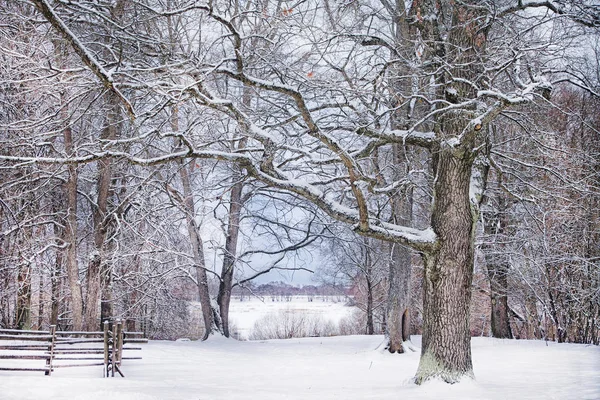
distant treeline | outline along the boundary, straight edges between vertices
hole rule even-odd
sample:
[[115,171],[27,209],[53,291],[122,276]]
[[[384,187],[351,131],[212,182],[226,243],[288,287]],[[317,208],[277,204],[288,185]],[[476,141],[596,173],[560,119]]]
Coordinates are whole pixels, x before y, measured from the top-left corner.
[[257,284],[245,285],[244,287],[236,286],[233,291],[233,296],[304,296],[345,296],[350,294],[350,289],[342,285],[329,285],[325,284],[296,286],[280,281]]

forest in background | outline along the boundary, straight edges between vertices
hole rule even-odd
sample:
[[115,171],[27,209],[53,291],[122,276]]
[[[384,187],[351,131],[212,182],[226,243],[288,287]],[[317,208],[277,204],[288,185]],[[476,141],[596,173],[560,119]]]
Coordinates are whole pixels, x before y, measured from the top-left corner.
[[163,0],[125,1],[0,0],[0,327],[37,330],[52,324],[71,330],[98,330],[102,321],[124,318],[128,329],[157,333],[189,318],[188,301],[201,301],[205,333],[229,336],[228,313],[232,292],[257,289],[252,280],[274,271],[317,270],[318,281],[350,288],[364,315],[365,333],[386,332],[391,352],[403,352],[402,343],[410,332],[424,332],[423,354],[440,361],[440,371],[423,361],[417,377],[439,376],[450,382],[472,373],[468,340],[471,334],[600,344],[600,71],[600,8],[592,2],[462,1],[339,1],[264,2]]

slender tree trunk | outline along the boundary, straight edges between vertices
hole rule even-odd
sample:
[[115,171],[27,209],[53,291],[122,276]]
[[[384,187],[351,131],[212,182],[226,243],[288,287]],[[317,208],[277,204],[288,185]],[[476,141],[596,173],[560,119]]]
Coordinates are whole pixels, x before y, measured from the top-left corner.
[[508,300],[507,292],[508,286],[507,280],[508,266],[504,263],[499,264],[487,263],[487,270],[490,283],[491,313],[491,324],[492,336],[498,338],[513,338],[512,332],[510,326]]
[[[409,333],[409,314],[412,268],[411,257],[411,251],[407,248],[398,244],[392,244],[389,271],[389,284],[387,308],[387,317],[386,334],[388,338],[388,350],[392,353],[404,353],[403,341],[408,339]],[[393,199],[393,218],[395,223],[407,226],[412,226],[412,219],[413,194],[411,189],[407,190]],[[406,149],[395,144],[393,151],[396,169],[408,171],[405,154]],[[395,178],[400,180],[400,175]]]
[[[138,300],[138,295],[137,284],[134,284],[133,290],[127,295],[126,299],[128,306],[128,317],[126,321],[126,330],[132,332],[137,331],[138,327],[138,322],[140,319],[141,314],[139,305],[137,304]],[[140,255],[136,254],[134,257],[133,268],[133,272],[135,276],[139,276],[142,270],[141,265],[142,261]],[[141,232],[145,231],[145,229],[140,229]],[[144,224],[143,219],[141,224]]]
[[[67,277],[71,307],[71,326],[73,330],[80,331],[83,327],[83,304],[77,257],[77,200],[78,178],[78,168],[76,164],[68,164],[67,169],[68,176],[64,186],[64,191],[66,199],[66,217],[64,235],[64,240],[67,245],[64,261]],[[67,156],[71,156],[75,155],[75,149],[71,127],[69,124],[69,113],[66,93],[61,93],[61,116],[65,127],[62,131],[64,145]],[[64,66],[68,54],[67,45],[59,40],[54,41],[56,58],[59,65]]]
[[16,315],[15,322],[16,328],[26,330],[31,329],[31,265],[26,264],[19,266],[17,276],[17,292]]
[[84,313],[84,329],[90,331],[95,331],[97,323],[99,312],[100,282],[100,272],[101,258],[100,254],[96,252],[96,248],[94,252],[90,257],[87,270],[85,306]]
[[435,250],[423,255],[424,262],[423,315],[424,315],[421,359],[415,380],[419,384],[431,378],[439,378],[450,383],[458,382],[464,376],[473,377],[471,355],[469,322],[470,314],[471,287],[474,263],[474,240],[477,215],[471,208],[469,193],[472,164],[472,160],[455,155],[451,151],[439,149],[436,157],[434,190],[435,196],[432,217],[432,226],[438,237],[438,244]]
[[[408,340],[410,325],[409,314],[412,267],[410,249],[398,244],[392,244],[389,267],[389,284],[386,315],[386,334],[388,341],[387,348],[390,353],[404,353],[403,341]],[[393,115],[392,122],[394,129],[408,129],[414,118],[414,103],[410,101],[408,106],[401,106],[403,96],[410,96],[414,90],[414,80],[406,62],[397,64],[392,70],[391,82],[397,97],[394,106],[398,111]],[[414,50],[409,46],[404,46],[403,42],[410,41],[416,32],[414,27],[408,22],[416,12],[414,8],[407,9],[406,2],[396,2],[397,13],[393,16],[395,41],[403,58],[407,60],[414,60]],[[406,226],[411,226],[413,222],[413,190],[408,188],[401,194],[397,194],[392,200],[392,218],[394,222]],[[395,143],[392,148],[394,164],[396,171],[394,179],[401,179],[411,170],[406,158],[407,147]]]
[[[110,248],[107,237],[110,241],[113,233],[113,223],[108,206],[111,195],[111,186],[113,174],[112,158],[98,160],[97,202],[93,211],[94,231],[94,252],[90,258],[87,274],[87,288],[85,322],[86,329],[91,331],[102,329],[102,325],[105,320],[109,320],[112,316],[112,298],[111,289],[112,265],[110,261]],[[102,141],[112,141],[119,137],[120,125],[119,121],[120,115],[120,107],[118,98],[110,92],[107,99],[107,108],[106,125],[99,136]]]
[[[220,323],[221,319],[212,305],[209,289],[204,254],[203,242],[199,232],[195,217],[196,216],[194,200],[189,173],[185,163],[181,162],[179,172],[182,183],[184,200],[183,198],[183,204],[186,214],[186,219],[188,234],[190,241],[194,258],[199,299],[201,306],[204,325],[204,334],[202,340],[206,340],[212,334],[220,330]],[[178,121],[177,108],[173,108],[171,118],[171,126],[173,131],[177,132],[179,128]]]
[[[68,178],[66,184],[65,190],[67,194],[67,220],[65,233],[68,245],[65,262],[67,271],[69,287],[70,290],[72,329],[77,331],[82,330],[83,326],[82,314],[83,312],[83,306],[79,276],[79,270],[77,260],[77,185],[78,175],[76,165],[69,164],[68,169]],[[74,154],[72,136],[70,127],[66,127],[63,131],[65,146],[68,155]]]
[[[366,316],[366,335],[372,335],[374,334],[373,307],[374,302],[373,295],[372,273],[372,269],[371,260],[369,254],[370,250],[367,246],[365,249],[367,255],[366,260],[366,285],[367,293]],[[366,238],[365,241],[368,245]]]
[[527,339],[541,339],[542,337],[539,326],[540,325],[540,321],[537,308],[537,302],[535,296],[531,295],[527,295],[526,301],[527,319],[526,317],[527,325]]
[[51,305],[50,320],[48,324],[58,326],[60,298],[61,284],[62,281],[61,275],[63,260],[63,251],[58,249],[56,257],[55,263],[51,273]]
[[[558,305],[557,292],[551,285],[548,290],[548,296],[550,308],[551,318],[554,326],[554,330],[556,334],[556,340],[560,343],[565,343],[566,330],[562,321],[562,313],[559,313]],[[547,266],[548,272],[554,268],[551,266]],[[554,284],[554,278],[550,281]]]
[[198,228],[195,219],[195,208],[189,175],[186,167],[183,163],[180,167],[180,175],[182,182],[184,198],[184,205],[186,209],[186,217],[188,233],[192,247],[194,258],[198,291],[203,317],[205,331],[202,340],[206,340],[211,334],[219,330],[216,324],[215,315],[211,302],[208,284],[208,280],[204,256],[203,242],[199,234]]
[[[114,225],[113,217],[108,207],[108,203],[111,196],[113,172],[112,158],[105,158],[98,161],[97,202],[93,211],[94,231],[94,242],[95,248],[88,265],[86,309],[84,322],[87,330],[93,331],[97,329],[102,330],[104,321],[109,321],[113,318],[112,295],[112,264],[110,260],[111,246],[108,242],[112,240]],[[121,129],[121,114],[120,110],[121,104],[119,97],[114,91],[108,91],[107,96],[106,126],[102,130],[100,136],[101,142],[110,142],[120,137]],[[117,0],[111,10],[112,18],[118,21],[123,18],[125,0]]]
[[[113,271],[113,265],[108,256],[101,266],[100,276],[101,282],[101,291],[100,296],[101,300],[100,305],[100,327],[103,328],[104,321],[110,321],[114,318],[113,303],[112,281]],[[112,254],[111,244],[108,244],[109,249],[106,252]]]
[[[221,277],[217,299],[221,320],[223,333],[226,337],[230,337],[229,324],[229,311],[235,266],[237,255],[237,244],[239,235],[241,211],[243,204],[242,195],[243,189],[242,174],[242,170],[238,165],[233,165],[232,181],[233,185],[230,194],[228,222],[227,231]],[[243,104],[247,107],[251,107],[251,91],[244,85],[242,97]],[[242,139],[238,145],[238,150],[243,149],[246,145],[246,139]]]
[[492,209],[484,215],[484,231],[490,242],[484,247],[487,271],[487,275],[490,283],[491,317],[491,328],[493,337],[500,338],[513,338],[510,326],[508,300],[508,282],[509,262],[505,246],[501,243],[506,240],[508,223],[506,220],[507,210],[507,200],[503,194],[496,194],[495,199],[491,199],[489,206]]
[[386,332],[388,339],[388,350],[392,353],[404,353],[403,341],[408,340],[409,332],[409,317],[410,291],[411,267],[411,255],[409,250],[397,244],[393,244],[392,248],[390,264],[388,302]]
[[44,287],[44,275],[43,270],[40,270],[39,278],[38,295],[38,314],[37,329],[40,330],[42,329],[45,310]]
[[234,183],[231,190],[226,241],[225,242],[225,251],[217,300],[222,321],[223,333],[226,337],[230,337],[229,324],[228,316],[232,290],[234,269],[237,256],[237,246],[239,231],[239,227],[242,204],[242,196],[243,184],[241,181],[241,172],[237,166],[234,166],[236,169],[232,179]]

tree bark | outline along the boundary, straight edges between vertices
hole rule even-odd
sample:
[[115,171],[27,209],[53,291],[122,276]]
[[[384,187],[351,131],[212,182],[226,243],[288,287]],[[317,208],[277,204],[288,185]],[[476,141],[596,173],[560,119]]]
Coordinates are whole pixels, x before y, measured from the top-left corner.
[[[61,277],[63,269],[64,257],[65,253],[64,249],[58,248],[56,250],[56,257],[54,261],[54,265],[50,274],[51,297],[50,298],[50,325],[58,325],[58,312],[60,305],[60,289],[62,280]],[[60,246],[65,238],[65,231],[58,223],[54,223],[54,234],[57,246]],[[58,213],[62,204],[58,202],[64,200],[63,194],[59,192],[54,194],[55,196],[52,202],[52,211]]]
[[374,321],[373,317],[374,309],[374,302],[372,277],[373,269],[370,254],[372,250],[369,246],[368,241],[365,237],[365,260],[366,264],[365,266],[366,270],[365,276],[367,293],[366,316],[366,335],[373,335],[375,331],[374,328]]
[[51,305],[50,320],[49,324],[57,326],[59,321],[59,315],[61,280],[62,282],[61,276],[63,261],[63,250],[58,250],[56,255],[56,259],[51,274]]
[[510,326],[508,300],[507,291],[508,287],[507,278],[508,266],[505,264],[493,264],[487,263],[488,277],[490,281],[491,315],[491,324],[492,336],[496,338],[506,338],[513,339],[512,331]]
[[[72,326],[73,330],[81,330],[83,326],[82,314],[83,312],[83,306],[79,276],[79,270],[77,260],[77,174],[77,168],[73,165],[68,165],[69,175],[66,185],[68,214],[67,218],[66,235],[68,239],[67,253],[65,262],[67,271],[71,300],[72,320]],[[65,143],[72,143],[69,127],[68,129],[68,135],[65,131]]]
[[217,300],[221,317],[223,333],[225,337],[230,337],[229,324],[228,316],[232,290],[234,269],[237,256],[237,245],[239,233],[239,228],[242,204],[242,198],[243,182],[241,182],[241,172],[238,166],[234,166],[235,171],[232,177],[233,185],[230,196],[228,222],[221,278]]
[[186,218],[188,233],[194,258],[198,291],[202,312],[205,330],[202,340],[206,340],[209,336],[219,330],[216,324],[215,314],[211,302],[208,284],[208,280],[204,256],[203,242],[200,236],[195,219],[195,209],[189,174],[185,165],[181,162],[180,169],[180,177],[182,181],[184,200],[184,205],[186,212]]
[[423,311],[424,316],[421,358],[415,380],[419,384],[431,378],[439,378],[449,383],[459,382],[463,376],[474,377],[471,356],[469,321],[470,313],[471,287],[474,263],[474,242],[477,213],[472,210],[469,195],[472,161],[469,156],[465,158],[449,150],[437,149],[437,163],[435,163],[434,204],[432,215],[432,226],[438,237],[438,242],[435,250],[423,255],[424,264]]
[[526,308],[527,338],[530,339],[542,339],[542,334],[540,330],[540,320],[538,311],[537,306],[537,300],[535,296],[529,293],[526,298]]
[[[113,223],[109,214],[108,205],[111,193],[112,171],[112,158],[106,158],[98,161],[97,201],[93,212],[94,230],[94,251],[90,258],[87,274],[86,309],[84,323],[87,330],[92,331],[98,329],[102,330],[104,321],[112,317],[111,283],[112,269],[109,259],[109,252],[107,240],[111,233]],[[102,141],[109,141],[114,140],[119,136],[120,126],[118,121],[119,117],[119,101],[113,94],[108,94],[106,125],[99,136]]]
[[[202,340],[206,340],[213,333],[220,331],[220,323],[221,319],[212,304],[209,291],[208,280],[205,263],[203,242],[195,219],[196,215],[193,195],[189,172],[184,162],[180,162],[179,174],[182,182],[183,194],[183,205],[186,215],[186,219],[188,234],[194,259],[198,292],[204,324],[204,332]],[[179,128],[178,109],[173,107],[171,117],[171,127],[173,132],[177,132]]]
[[38,291],[38,314],[37,329],[40,330],[42,329],[44,317],[45,310],[44,287],[44,274],[42,269],[39,274]]
[[[77,258],[77,209],[78,169],[77,164],[68,164],[67,169],[67,178],[65,183],[63,192],[66,198],[66,218],[63,238],[67,245],[64,257],[64,266],[66,270],[71,307],[71,326],[73,330],[80,331],[83,327],[83,303]],[[69,117],[69,112],[67,100],[67,93],[60,93],[61,99],[61,116],[65,126],[62,131],[65,153],[69,156],[75,156],[75,149]],[[54,41],[55,53],[58,65],[65,66],[65,61],[68,56],[68,48],[66,44],[56,39]]]
[[411,255],[410,250],[397,244],[392,244],[392,248],[390,264],[388,302],[386,332],[388,340],[387,348],[390,353],[404,353],[406,349],[404,349],[403,342],[409,338],[409,328],[410,324],[409,317],[410,291],[411,267]]
[[[487,167],[475,165],[475,160],[486,148],[486,130],[479,124],[469,128],[470,120],[469,109],[459,113],[448,112],[436,119],[433,128],[440,137],[446,140],[460,138],[460,145],[453,146],[443,140],[431,147],[434,178],[433,185],[433,204],[431,216],[431,226],[437,236],[435,248],[423,253],[424,268],[423,287],[423,333],[421,358],[415,381],[419,384],[431,378],[438,378],[449,383],[459,382],[463,377],[474,377],[471,357],[470,336],[470,307],[474,262],[474,242],[482,191],[487,180]],[[439,21],[422,21],[420,31],[427,43],[426,55],[432,59],[431,67],[437,69],[437,60],[443,60],[453,66],[450,70],[451,78],[443,72],[437,75],[436,97],[441,98],[450,93],[447,99],[451,104],[478,97],[475,88],[470,82],[477,83],[485,66],[481,57],[485,50],[489,25],[485,24],[487,8],[461,3],[451,7],[452,28],[442,42]],[[437,15],[438,2],[424,1],[421,8],[422,15]]]
[[502,243],[507,240],[507,231],[508,226],[507,217],[507,200],[503,194],[496,193],[488,205],[491,209],[484,216],[484,231],[489,242],[484,248],[488,279],[490,284],[491,316],[491,324],[492,336],[498,338],[513,338],[512,332],[510,326],[508,300],[508,276],[510,265],[506,251],[506,247]]
[[[409,310],[412,272],[411,252],[409,248],[393,243],[391,249],[391,257],[389,265],[389,284],[386,317],[386,334],[388,341],[387,349],[391,353],[405,353],[403,342],[409,338],[410,314]],[[394,107],[399,110],[394,113],[391,126],[395,129],[408,129],[413,121],[415,110],[412,102],[405,106],[400,107],[402,101],[397,99],[412,95],[414,90],[414,78],[409,68],[409,62],[396,64],[391,80],[396,96]],[[393,16],[395,43],[405,61],[414,60],[415,56],[412,48],[403,44],[414,37],[416,33],[414,28],[409,21],[416,13],[416,7],[406,8],[406,2],[398,1],[395,6],[397,11]],[[394,223],[412,227],[413,219],[413,192],[411,188],[407,188],[392,198],[392,218]],[[407,146],[393,143],[392,148],[395,170],[394,179],[404,178],[410,169],[406,159]]]
[[[232,175],[232,187],[230,193],[229,209],[227,231],[219,289],[217,297],[223,333],[225,337],[230,337],[229,324],[229,311],[235,266],[237,255],[237,245],[240,227],[241,210],[243,205],[242,195],[243,189],[242,173],[242,168],[234,164]],[[247,107],[251,107],[251,92],[248,87],[244,86],[242,90],[242,102]],[[238,145],[238,150],[243,149],[246,145],[247,138],[243,138]]]
[[[389,271],[389,288],[388,293],[386,334],[388,338],[388,351],[392,353],[404,353],[403,341],[408,340],[410,320],[409,315],[412,267],[410,249],[395,243],[392,244]],[[394,222],[407,226],[412,226],[412,219],[413,194],[410,188],[397,195],[392,202]],[[408,171],[405,159],[406,149],[398,145],[394,145],[393,151],[395,164],[397,169]],[[396,179],[401,178],[397,175]]]
[[26,264],[19,266],[17,276],[17,292],[16,315],[15,322],[16,328],[26,330],[31,329],[31,265]]
[[84,329],[88,331],[95,331],[99,314],[100,281],[100,272],[101,258],[96,248],[89,261],[86,276],[86,291],[84,315],[84,322],[83,320]]
[[[79,275],[79,269],[77,261],[77,188],[78,174],[76,165],[69,164],[68,169],[68,177],[65,188],[67,195],[67,212],[66,235],[68,245],[66,255],[65,263],[67,271],[71,302],[72,320],[72,329],[78,331],[82,330],[83,326],[83,321],[82,317],[83,311],[83,305]],[[67,126],[63,131],[64,140],[66,152],[70,155],[74,154],[73,142],[71,128]]]

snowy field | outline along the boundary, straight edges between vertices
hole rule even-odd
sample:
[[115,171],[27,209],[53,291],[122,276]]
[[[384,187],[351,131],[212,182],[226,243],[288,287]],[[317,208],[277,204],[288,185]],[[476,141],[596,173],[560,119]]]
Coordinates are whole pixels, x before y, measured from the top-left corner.
[[[343,337],[244,342],[213,337],[208,342],[175,342],[153,341],[143,347],[143,360],[124,361],[123,368],[126,378],[102,378],[102,367],[75,368],[56,370],[50,378],[40,373],[0,372],[0,400],[39,400],[43,399],[88,400],[232,400],[331,399],[350,400],[369,399],[380,400],[389,399],[522,400],[533,399],[600,400],[600,347],[592,346],[481,338],[473,338],[473,355],[477,381],[464,381],[454,386],[432,381],[420,387],[409,382],[418,364],[419,354],[392,355],[381,349],[382,336],[350,336]],[[419,345],[419,337],[415,337],[415,345]]]
[[265,296],[261,298],[255,297],[245,297],[242,302],[239,297],[232,298],[229,317],[234,331],[238,333],[240,340],[248,339],[256,321],[269,314],[281,312],[300,313],[309,317],[313,316],[322,318],[338,324],[341,319],[351,314],[355,307],[346,306],[346,300],[344,296],[293,296],[289,299],[279,296]]

